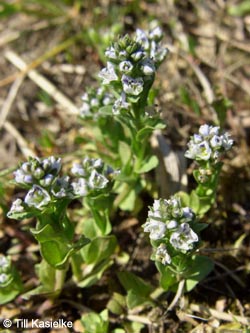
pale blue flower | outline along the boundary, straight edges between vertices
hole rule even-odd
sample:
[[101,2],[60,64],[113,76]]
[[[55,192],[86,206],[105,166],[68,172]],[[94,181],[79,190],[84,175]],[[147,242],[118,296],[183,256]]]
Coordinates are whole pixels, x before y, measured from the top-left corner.
[[10,261],[6,256],[2,255],[0,255],[0,267],[1,271],[3,268],[4,270],[10,267]]
[[41,209],[48,205],[48,204],[51,200],[51,198],[48,192],[40,186],[34,184],[31,190],[29,190],[24,199],[24,201],[29,207],[33,207],[37,209]]
[[76,196],[86,196],[88,192],[87,183],[85,179],[84,178],[80,178],[75,181],[72,182],[71,185],[73,189],[73,194]]
[[163,38],[163,33],[162,29],[158,26],[155,27],[149,31],[149,38],[155,40],[159,41],[160,40]]
[[73,163],[73,165],[71,169],[71,172],[73,175],[78,177],[78,176],[82,177],[80,176],[85,176],[86,174],[86,172],[83,167],[80,163]]
[[153,75],[155,72],[156,71],[155,66],[152,60],[150,59],[146,59],[144,60],[143,60],[141,65],[141,69],[144,75]]
[[167,265],[171,263],[171,258],[167,250],[166,245],[162,243],[157,248],[155,254],[155,258],[156,260],[161,262],[163,265]]
[[109,182],[107,178],[101,174],[99,173],[94,169],[91,173],[91,174],[88,181],[88,186],[92,189],[103,189],[107,184]]
[[119,113],[123,110],[128,110],[130,106],[130,104],[126,102],[126,97],[124,93],[122,93],[121,97],[115,101],[114,106],[113,104],[112,111],[114,115],[116,115],[121,114]]
[[0,276],[0,284],[4,284],[8,279],[8,275],[4,273],[1,273]]
[[231,139],[229,134],[227,133],[226,133],[222,135],[222,146],[223,146],[225,150],[227,150],[231,149],[232,146],[234,141]]
[[133,65],[130,61],[126,60],[124,61],[122,61],[119,65],[119,70],[123,73],[127,74],[131,72],[133,69]]
[[170,237],[170,242],[173,247],[177,250],[182,250],[186,251],[194,249],[193,248],[194,243],[198,241],[198,236],[190,227],[188,223],[182,223],[177,230],[172,233]]
[[189,207],[184,207],[183,209],[182,207],[183,217],[182,219],[186,220],[185,221],[185,222],[189,222],[193,220],[195,218],[195,214],[191,208]]
[[14,176],[16,183],[21,184],[32,184],[34,180],[33,176],[29,174],[26,174],[21,168],[17,170],[13,173],[14,175]]
[[219,149],[222,145],[222,137],[217,135],[214,135],[211,139],[210,141],[211,147],[216,148],[214,149]]
[[108,48],[105,52],[105,56],[111,60],[116,60],[117,58],[116,53],[114,47],[113,48],[112,46]]
[[7,217],[12,218],[13,215],[17,213],[21,213],[25,211],[23,205],[23,201],[19,198],[17,199],[13,202],[11,207],[8,213],[7,212]]
[[161,239],[165,237],[166,230],[167,228],[166,224],[162,222],[149,219],[142,227],[144,228],[144,232],[148,232],[150,233],[149,237],[153,240],[157,240]]
[[125,75],[122,76],[122,81],[123,89],[125,93],[130,95],[137,96],[142,93],[143,89],[143,86],[144,82],[142,78],[133,78],[129,76]]
[[102,83],[104,84],[108,84],[113,81],[117,81],[118,80],[118,76],[116,74],[115,69],[112,63],[111,62],[107,62],[107,67],[103,68],[99,74],[98,76],[103,80]]

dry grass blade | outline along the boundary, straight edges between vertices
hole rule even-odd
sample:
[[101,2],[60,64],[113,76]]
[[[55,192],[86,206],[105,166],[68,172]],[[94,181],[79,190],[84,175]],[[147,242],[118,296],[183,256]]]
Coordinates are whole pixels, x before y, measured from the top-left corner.
[[11,108],[19,89],[23,81],[23,77],[18,77],[11,87],[9,91],[9,93],[3,104],[0,115],[0,127],[1,129],[4,123],[7,118],[9,111],[10,113]]
[[27,158],[31,156],[34,157],[35,157],[36,154],[30,149],[27,142],[17,130],[10,122],[6,121],[5,122],[3,126],[16,140],[18,145],[19,145],[20,149],[25,157]]
[[229,322],[233,322],[236,321],[244,325],[250,325],[250,318],[236,315],[219,311],[218,311],[214,309],[210,308],[200,305],[194,304],[190,304],[190,309],[194,312],[203,313],[201,314],[206,314],[217,319],[222,320]]
[[[41,88],[45,91],[57,102],[67,111],[71,114],[78,114],[78,109],[62,92],[57,89],[55,85],[53,85],[50,81],[40,74],[35,70],[29,70],[27,74],[29,78],[33,81]],[[8,61],[9,61],[13,64],[18,68],[26,73],[27,66],[26,64],[15,52],[11,51],[8,51],[4,54]]]

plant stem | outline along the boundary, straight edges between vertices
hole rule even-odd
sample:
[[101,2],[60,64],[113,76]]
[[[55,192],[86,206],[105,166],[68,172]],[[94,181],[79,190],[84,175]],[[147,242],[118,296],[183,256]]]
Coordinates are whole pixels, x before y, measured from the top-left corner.
[[168,312],[172,310],[174,308],[181,297],[183,293],[185,283],[185,279],[184,279],[180,281],[178,287],[177,291],[174,298],[169,306],[168,305],[167,312]]
[[55,277],[54,288],[54,292],[58,293],[62,290],[64,283],[66,275],[67,269],[67,268],[60,270],[56,269],[55,272]]

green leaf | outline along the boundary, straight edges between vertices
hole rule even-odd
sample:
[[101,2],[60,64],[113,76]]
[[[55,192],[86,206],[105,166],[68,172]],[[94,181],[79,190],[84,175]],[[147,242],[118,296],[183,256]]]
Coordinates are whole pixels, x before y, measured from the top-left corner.
[[143,165],[138,169],[135,170],[136,173],[140,173],[139,174],[148,172],[153,169],[158,165],[159,161],[157,157],[153,155],[153,156],[150,157],[142,162]]
[[109,324],[108,319],[108,310],[104,310],[99,314],[92,312],[84,314],[81,318],[81,321],[84,327],[84,332],[87,333],[108,333],[108,328]]
[[150,297],[145,297],[138,295],[138,293],[137,292],[133,290],[129,290],[128,293],[127,298],[126,296],[127,305],[129,309],[132,309],[143,304],[152,304],[152,303],[149,298]]
[[114,293],[112,297],[108,303],[107,308],[113,313],[117,315],[121,315],[122,313],[126,312],[126,301],[125,296],[122,295],[118,293]]
[[199,255],[195,256],[194,256],[190,262],[190,267],[186,273],[185,272],[186,278],[186,289],[188,292],[190,291],[202,280],[213,270],[214,264],[212,260],[208,257]]
[[246,15],[250,13],[250,4],[249,0],[244,0],[246,1],[240,1],[239,4],[232,6],[231,5],[228,9],[228,14],[234,16],[242,16]]
[[8,218],[18,220],[22,220],[33,216],[33,213],[29,212],[10,212],[9,210],[8,217]]
[[87,245],[81,250],[84,260],[87,264],[91,264],[94,263],[96,264],[103,260],[108,258],[114,253],[117,243],[116,237],[113,235],[109,236],[107,236],[99,237],[91,241],[91,243]]
[[136,140],[140,142],[144,141],[147,137],[151,135],[154,130],[154,127],[148,127],[150,126],[146,127],[145,127],[138,131],[136,135]]
[[190,199],[189,206],[197,215],[199,213],[200,205],[200,201],[199,197],[194,190],[193,190],[190,195]]
[[123,141],[119,141],[119,148],[118,146],[119,151],[119,155],[122,162],[123,167],[124,166],[128,164],[131,158],[131,148],[127,143]]
[[175,274],[166,266],[165,266],[159,262],[155,262],[155,264],[157,268],[160,273],[160,284],[163,289],[167,291],[173,289],[173,287],[177,285],[177,281],[178,282]]
[[124,211],[133,211],[135,206],[135,204],[137,197],[137,191],[135,190],[131,190],[121,202],[119,205],[119,208]]
[[107,106],[102,107],[99,109],[99,113],[103,115],[110,116],[108,115],[113,115],[112,109],[112,105],[109,105]]
[[151,285],[147,283],[141,278],[130,272],[129,272],[123,271],[125,272],[118,272],[117,274],[120,282],[127,292],[130,291],[132,291],[138,295],[145,297],[149,296],[153,289]]
[[101,231],[95,222],[96,221],[92,218],[91,218],[83,221],[82,225],[82,229],[81,229],[84,235],[90,239],[94,239],[95,238],[103,235]]
[[189,207],[190,205],[190,197],[188,193],[181,191],[177,193],[176,196],[180,197],[182,205],[185,206]]
[[[113,261],[108,258],[108,259],[103,261],[97,265],[90,265],[87,268],[88,272],[80,282],[76,284],[81,288],[86,288],[91,286],[97,282],[102,276],[106,269],[108,269],[113,263]],[[92,266],[92,270],[91,267]]]
[[14,4],[6,3],[6,1],[0,1],[0,17],[4,17],[13,15],[14,14],[20,10],[19,6],[17,5],[19,4]]
[[49,241],[41,243],[40,247],[41,249],[41,253],[43,257],[51,266],[60,268],[59,267],[65,264],[72,251],[73,250],[70,250],[64,245],[58,242],[54,241]]

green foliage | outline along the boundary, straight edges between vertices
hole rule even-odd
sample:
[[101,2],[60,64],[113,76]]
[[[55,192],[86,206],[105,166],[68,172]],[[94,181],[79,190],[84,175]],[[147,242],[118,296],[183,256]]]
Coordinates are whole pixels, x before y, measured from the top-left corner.
[[248,0],[244,0],[246,1],[240,1],[240,3],[235,5],[230,6],[228,9],[228,14],[234,16],[244,16],[250,13],[250,4]]
[[81,317],[81,322],[83,325],[85,330],[84,331],[84,332],[89,333],[108,333],[109,324],[108,319],[108,311],[106,310],[104,310],[99,314],[92,312],[86,314]]

